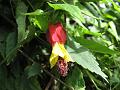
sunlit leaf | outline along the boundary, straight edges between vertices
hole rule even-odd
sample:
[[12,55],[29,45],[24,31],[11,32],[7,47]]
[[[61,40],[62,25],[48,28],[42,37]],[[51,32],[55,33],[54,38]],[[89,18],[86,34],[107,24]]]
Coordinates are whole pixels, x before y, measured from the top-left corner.
[[102,77],[106,80],[106,78],[107,76],[102,72],[100,67],[99,66],[99,65],[96,60],[96,59],[89,50],[83,47],[78,43],[74,42],[76,41],[72,42],[71,39],[69,43],[68,41],[68,44],[67,49],[73,60],[78,63],[78,64],[91,71],[92,72],[94,72]]
[[103,53],[110,54],[114,54],[119,52],[112,50],[107,47],[96,42],[92,40],[88,40],[83,38],[78,37],[74,39],[77,40],[75,41],[81,44],[81,45],[93,51]]
[[113,0],[110,0],[112,3],[116,11],[117,10],[119,13],[120,11],[120,6],[116,4]]
[[42,15],[44,13],[43,10],[39,9],[38,9],[33,12],[23,14],[25,15]]
[[84,17],[88,16],[88,17],[96,19],[101,19],[95,16],[85,7],[80,4],[79,6],[81,6],[79,8],[81,9],[81,13],[85,14],[84,15]]
[[56,10],[64,10],[68,12],[73,18],[75,18],[76,21],[81,22],[85,22],[85,21],[82,14],[81,15],[81,10],[77,7],[79,6],[76,6],[68,4],[53,4],[47,3]]
[[39,27],[42,31],[46,31],[46,30],[48,27],[48,17],[46,13],[42,10],[40,9],[38,9],[33,12],[23,14],[25,15],[29,15],[29,19],[31,23],[32,22],[35,26]]
[[111,28],[112,29],[108,29],[109,33],[110,33],[115,37],[117,41],[120,40],[120,39],[117,33],[116,27],[114,23],[115,22],[110,21],[112,22],[109,22],[109,24]]
[[87,29],[83,27],[79,26],[74,27],[69,24],[67,24],[67,27],[70,31],[67,32],[74,32],[74,36],[79,36],[77,37],[82,36],[86,34],[96,36],[98,37],[102,35],[102,34],[98,32],[94,32]]
[[35,26],[39,27],[42,31],[46,31],[48,27],[48,16],[43,14],[39,15],[33,16],[29,16],[30,23],[31,21]]
[[94,16],[99,17],[99,12],[94,8],[96,7],[94,7],[89,3],[85,3],[85,6]]

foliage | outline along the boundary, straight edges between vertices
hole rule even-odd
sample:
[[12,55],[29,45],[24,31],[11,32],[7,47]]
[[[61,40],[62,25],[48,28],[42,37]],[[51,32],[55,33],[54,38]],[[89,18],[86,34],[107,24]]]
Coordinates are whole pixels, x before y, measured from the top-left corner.
[[[111,90],[118,90],[120,87],[120,75],[119,77],[120,69],[120,55],[119,51],[120,47],[120,36],[119,38],[120,33],[119,28],[120,30],[120,0],[10,0],[6,1],[0,0],[0,15],[1,19],[0,26],[0,90],[106,90],[104,89]],[[60,76],[57,69],[57,64],[54,68],[50,68],[49,58],[51,53],[51,47],[46,38],[46,34],[49,24],[58,22],[62,22],[63,26],[66,31],[67,35],[67,41],[65,45],[66,50],[68,51],[74,62],[69,62],[69,71],[67,76],[65,77]]]

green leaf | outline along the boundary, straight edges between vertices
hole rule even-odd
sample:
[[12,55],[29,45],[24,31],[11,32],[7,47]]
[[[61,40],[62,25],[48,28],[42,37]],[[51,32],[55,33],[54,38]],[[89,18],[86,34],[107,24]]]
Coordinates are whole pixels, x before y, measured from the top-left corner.
[[6,54],[7,56],[9,52],[16,47],[17,42],[17,38],[15,37],[17,37],[16,32],[13,32],[9,33],[6,39]]
[[48,27],[48,17],[47,13],[46,13],[42,10],[40,9],[38,9],[33,12],[23,14],[25,15],[29,15],[29,16],[30,23],[31,21],[34,25],[39,27],[42,31],[46,31]]
[[111,1],[113,5],[115,10],[119,12],[120,12],[120,6],[116,4],[113,0],[109,0]]
[[102,72],[100,67],[99,66],[99,65],[96,60],[96,59],[88,49],[83,47],[78,43],[74,42],[76,41],[72,42],[71,39],[69,43],[68,41],[68,44],[67,49],[73,60],[83,67],[91,71],[92,72],[94,72],[102,77],[107,81],[106,78],[107,76]]
[[88,7],[83,6],[83,5],[79,3],[77,4],[80,9],[82,14],[85,14],[83,15],[90,17],[88,18],[99,19],[100,20],[102,18],[99,18],[93,15],[87,8]]
[[79,0],[82,2],[98,2],[102,0],[100,0]]
[[0,53],[4,59],[6,55],[5,54],[5,50],[6,46],[5,48],[6,44],[5,40],[8,34],[9,33],[5,31],[7,30],[1,28],[0,33]]
[[102,35],[102,34],[97,32],[93,32],[85,28],[80,26],[74,26],[76,27],[71,26],[69,23],[65,26],[71,31],[67,31],[71,33],[72,32],[73,32],[75,37],[78,36],[76,37],[84,36],[86,34],[92,35],[98,37]]
[[77,37],[75,38],[76,42],[80,43],[81,45],[93,51],[107,54],[114,54],[119,52],[112,50],[107,47],[100,44],[92,40],[88,40],[83,38]]
[[116,27],[113,21],[112,21],[110,22],[109,23],[109,24],[111,28],[112,29],[108,29],[108,32],[112,34],[116,39],[117,41],[120,40],[120,39],[117,33]]
[[42,15],[44,13],[43,10],[39,9],[38,9],[33,12],[23,14],[25,15]]
[[16,54],[17,48],[16,49],[17,45],[17,33],[15,32],[5,32],[7,33],[0,31],[3,33],[1,34],[0,35],[1,38],[0,39],[1,40],[0,45],[0,52],[4,59],[1,63],[1,64],[7,61],[7,64],[9,64],[13,59]]
[[[85,83],[83,77],[83,75],[79,68],[76,66],[74,68],[69,74],[66,80],[67,85],[68,85],[72,88],[74,89],[72,90],[85,90]],[[67,90],[68,90],[68,89],[67,88]]]
[[25,43],[27,43],[32,40],[35,36],[35,31],[36,33],[35,28],[33,25],[30,25],[27,27],[29,32],[28,33],[26,40],[25,41],[24,39]]
[[6,66],[4,65],[6,64],[0,65],[0,83],[1,87],[0,85],[0,90],[42,90],[38,81],[37,78],[33,77],[35,78],[32,78],[28,79],[22,69],[22,64],[21,66],[19,62],[14,62],[14,64],[8,71],[8,67]]
[[16,9],[16,20],[18,27],[18,43],[22,42],[26,37],[27,33],[25,32],[26,26],[25,19],[26,21],[26,16],[22,14],[27,12],[27,6],[22,2],[18,2],[16,6],[17,6]]
[[27,73],[28,78],[32,77],[33,76],[41,74],[40,73],[40,69],[41,71],[40,65],[37,63],[33,63],[32,66],[29,66],[25,68],[25,72]]
[[48,27],[48,16],[43,14],[35,16],[29,16],[30,23],[31,21],[35,26],[39,27],[42,31],[46,31]]
[[[27,77],[24,76],[23,74],[20,78],[17,78],[19,80],[18,85],[19,85],[18,87],[16,86],[16,88],[20,88],[15,90],[42,90],[40,86],[39,83],[36,78],[27,79]],[[21,86],[21,87],[20,87]]]
[[10,33],[9,33],[6,39],[6,53],[5,51],[6,56],[5,59],[7,62],[9,64],[15,56],[17,51],[17,37],[16,32],[12,32]]
[[[15,77],[16,79],[13,78],[12,76],[9,77],[9,79],[8,79],[9,81],[7,81],[7,89],[6,90],[41,90],[41,87],[40,86],[39,83],[36,78],[27,79],[27,77],[23,74],[18,77]],[[9,87],[13,86],[14,87],[13,89],[9,89]],[[12,81],[12,82],[11,82]],[[12,83],[12,84],[11,83]]]
[[96,10],[94,6],[91,5],[91,3],[85,3],[85,6],[94,16],[99,17],[99,11]]
[[48,3],[49,5],[50,6],[56,10],[64,10],[68,12],[78,23],[84,22],[83,23],[85,22],[85,18],[84,20],[82,13],[81,15],[81,11],[78,6],[71,5],[66,3],[67,4],[52,4]]

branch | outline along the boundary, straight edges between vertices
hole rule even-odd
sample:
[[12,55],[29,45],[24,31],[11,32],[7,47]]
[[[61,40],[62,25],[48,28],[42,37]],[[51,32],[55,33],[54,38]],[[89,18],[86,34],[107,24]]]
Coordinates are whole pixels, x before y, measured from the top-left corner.
[[[68,86],[68,85],[58,78],[56,77],[47,70],[45,69],[40,65],[41,69],[50,76],[55,79],[61,83],[65,86],[69,88],[71,89],[69,90],[74,90],[73,87]],[[35,61],[25,53],[21,50],[19,48],[18,50],[21,54],[27,58],[28,58],[28,60],[34,63]]]

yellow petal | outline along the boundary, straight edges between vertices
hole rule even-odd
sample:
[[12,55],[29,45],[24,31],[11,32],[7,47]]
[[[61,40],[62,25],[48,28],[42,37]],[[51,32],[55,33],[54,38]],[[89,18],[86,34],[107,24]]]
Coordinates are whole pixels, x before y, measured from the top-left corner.
[[[74,62],[69,54],[65,48],[63,44],[58,43],[59,47],[61,51],[64,55],[64,57],[61,56],[62,58],[68,62],[71,62],[69,61]],[[59,56],[60,56],[60,55],[59,54]]]
[[50,65],[52,69],[55,65],[58,59],[58,55],[57,55],[53,53],[52,53],[50,57]]
[[52,53],[62,57],[64,57],[64,54],[62,50],[61,49],[62,44],[61,43],[61,47],[59,43],[55,43],[54,47],[53,45]]
[[54,67],[57,61],[59,56],[60,56],[64,57],[64,53],[60,51],[62,50],[60,48],[57,42],[53,47],[52,49],[52,53],[50,57],[50,62],[51,68]]
[[55,65],[60,55],[60,57],[61,57],[68,62],[70,62],[68,61],[74,62],[69,54],[65,48],[63,44],[57,43],[56,42],[52,49],[52,53],[50,57],[50,64],[52,69]]

